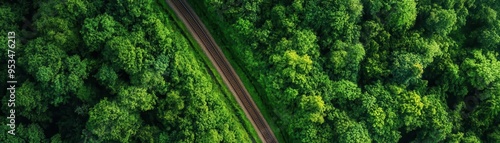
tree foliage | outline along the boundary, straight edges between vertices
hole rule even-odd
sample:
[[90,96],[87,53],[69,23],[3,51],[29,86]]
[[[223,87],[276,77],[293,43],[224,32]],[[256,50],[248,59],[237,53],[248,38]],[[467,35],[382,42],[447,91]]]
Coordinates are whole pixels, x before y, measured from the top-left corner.
[[[232,98],[220,83],[210,68],[195,50],[190,42],[168,10],[165,1],[126,1],[116,0],[112,1],[70,0],[64,1],[52,0],[34,2],[24,0],[20,1],[0,1],[0,32],[4,33],[0,37],[7,39],[7,32],[16,31],[16,81],[16,136],[0,134],[0,142],[18,143],[23,142],[146,142],[150,143],[165,142],[247,142],[258,139],[248,120]],[[6,125],[9,120],[2,120],[0,130],[6,134],[11,128]],[[10,106],[2,104],[2,115],[10,114]],[[1,78],[0,86],[6,87],[6,78]],[[8,102],[10,96],[2,96],[2,101]],[[7,95],[8,91],[2,87],[1,92]],[[6,48],[1,48],[0,53],[7,53]],[[1,66],[1,71],[7,71],[7,66]],[[6,56],[1,56],[1,61],[7,61]],[[3,77],[7,77],[6,73],[0,72]]]
[[[287,142],[462,142],[483,142],[496,141],[498,137],[498,114],[497,110],[499,59],[498,13],[500,6],[498,2],[483,0],[445,0],[441,1],[421,0],[356,0],[334,1],[305,0],[258,2],[245,0],[239,1],[228,1],[206,0],[202,3],[191,1],[199,13],[207,13],[201,16],[204,21],[212,31],[224,33],[215,37],[221,41],[235,41],[220,43],[223,47],[227,47],[230,54],[241,60],[240,64],[250,77],[257,80],[256,87],[262,87],[261,96],[266,104],[265,108],[272,109]],[[252,11],[243,10],[248,7],[255,7],[259,9]]]

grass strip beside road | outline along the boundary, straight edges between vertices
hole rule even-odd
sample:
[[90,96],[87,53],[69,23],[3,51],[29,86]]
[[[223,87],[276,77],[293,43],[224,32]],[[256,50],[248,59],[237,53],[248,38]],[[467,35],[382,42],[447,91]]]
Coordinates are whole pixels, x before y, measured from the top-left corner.
[[219,88],[225,96],[225,102],[230,105],[235,114],[242,124],[245,129],[251,137],[253,141],[261,142],[258,136],[256,131],[243,111],[243,110],[239,105],[235,98],[224,83],[221,76],[217,71],[214,66],[209,59],[200,46],[197,42],[189,32],[181,20],[176,16],[174,11],[169,7],[165,0],[157,0],[157,3],[161,4],[166,13],[170,15],[176,24],[177,28],[179,28],[189,41],[189,42],[193,49],[191,50],[195,50],[197,55],[203,60],[205,66],[209,69],[209,73],[213,79],[215,79]]
[[[210,14],[207,9],[203,2],[198,1],[188,0],[188,1],[191,6],[210,32],[215,40],[234,69],[240,78],[246,88],[250,94],[253,100],[258,107],[267,122],[273,131],[274,135],[275,135],[279,142],[284,142],[284,135],[282,134],[280,129],[275,122],[278,118],[275,116],[271,116],[270,112],[271,113],[269,106],[262,101],[267,98],[265,96],[265,91],[255,89],[264,89],[262,85],[253,77],[246,74],[246,72],[250,72],[246,68],[241,68],[245,66],[239,64],[242,63],[239,58],[234,58],[235,53],[228,48],[235,44],[235,42],[228,40],[227,33],[224,29],[224,27],[229,27],[226,22],[222,22],[217,18]],[[219,29],[221,30],[214,30]]]

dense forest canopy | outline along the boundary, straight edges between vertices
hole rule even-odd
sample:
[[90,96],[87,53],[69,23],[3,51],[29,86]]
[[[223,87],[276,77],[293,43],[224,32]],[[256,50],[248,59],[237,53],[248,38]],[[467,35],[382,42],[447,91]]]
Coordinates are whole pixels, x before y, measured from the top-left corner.
[[267,107],[273,110],[279,126],[288,142],[488,142],[500,142],[500,16],[500,2],[493,0],[299,0],[206,0],[202,3],[192,0],[191,4],[197,7],[197,12],[203,17],[222,46],[230,50],[241,66],[248,71],[246,74],[258,80],[257,84],[264,88],[264,94],[259,95],[267,101]]
[[[245,116],[237,115],[237,106],[227,99],[233,95],[226,95],[217,81],[213,79],[207,67],[186,37],[166,9],[165,1],[101,0],[72,0],[64,1],[56,0],[36,1],[22,0],[24,1],[0,2],[0,31],[1,39],[7,39],[7,32],[13,31],[17,32],[16,67],[16,121],[15,136],[6,133],[12,129],[6,125],[10,120],[0,119],[0,143],[43,142],[141,142],[146,143],[167,142],[250,142],[254,138],[242,124]],[[1,94],[8,95],[6,88],[7,66],[1,66]],[[2,96],[2,117],[7,117],[10,109],[6,103],[10,96]],[[7,61],[7,48],[1,48],[1,61]]]
[[[500,15],[500,2],[493,0],[207,0],[202,2],[190,0],[221,46],[228,50],[258,88],[261,97],[272,114],[286,142],[500,142]],[[209,66],[194,49],[193,45],[166,8],[164,1],[105,0],[56,0],[34,1],[0,1],[0,39],[7,39],[7,32],[16,31],[16,52],[16,135],[5,134],[12,129],[6,125],[10,120],[0,120],[0,142],[194,142],[250,142],[256,139],[241,112],[212,74]],[[7,66],[0,66],[0,87],[7,87]],[[10,96],[2,96],[1,114],[7,116],[10,109],[7,105]],[[0,48],[0,61],[7,61],[7,48]],[[1,94],[8,95],[6,88],[0,88]]]

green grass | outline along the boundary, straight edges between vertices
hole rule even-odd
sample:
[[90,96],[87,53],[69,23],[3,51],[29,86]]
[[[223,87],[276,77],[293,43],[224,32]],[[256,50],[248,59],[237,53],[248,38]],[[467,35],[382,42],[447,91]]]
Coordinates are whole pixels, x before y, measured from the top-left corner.
[[[246,74],[250,72],[241,65],[242,61],[234,56],[235,54],[227,47],[237,44],[227,37],[228,32],[224,30],[224,27],[230,27],[224,22],[222,22],[208,12],[203,2],[197,1],[188,0],[191,6],[196,12],[197,16],[198,15],[212,35],[228,60],[242,81],[252,98],[255,103],[268,123],[279,142],[285,142],[284,138],[285,136],[277,125],[276,123],[277,117],[275,116],[270,116],[272,112],[268,110],[271,105],[264,104],[263,100],[267,100],[265,91],[262,85],[256,81],[258,80]],[[259,88],[261,90],[255,90]]]
[[176,16],[174,11],[170,8],[164,0],[158,0],[157,3],[160,3],[165,11],[169,14],[176,24],[177,28],[182,30],[185,37],[189,40],[190,44],[193,48],[197,55],[202,58],[204,64],[207,68],[210,76],[215,79],[219,88],[226,98],[224,98],[225,102],[230,105],[236,116],[240,121],[245,129],[253,140],[260,143],[261,141],[258,136],[256,131],[253,127],[249,120],[247,119],[245,114],[242,109],[239,105],[235,98],[224,83],[221,76],[218,73],[216,69],[209,59],[205,54],[200,46],[187,29],[180,19]]

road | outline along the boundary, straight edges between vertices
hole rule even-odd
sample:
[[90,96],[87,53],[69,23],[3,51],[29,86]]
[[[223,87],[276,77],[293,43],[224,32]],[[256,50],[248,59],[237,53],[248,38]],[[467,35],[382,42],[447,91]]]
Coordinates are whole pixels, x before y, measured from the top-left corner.
[[224,82],[230,90],[235,97],[237,101],[244,111],[247,117],[251,122],[253,126],[256,130],[260,139],[264,142],[271,143],[276,143],[278,142],[271,129],[259,110],[246,89],[238,76],[211,35],[201,21],[192,8],[183,0],[166,0],[169,6],[174,10],[176,14],[183,22],[186,26],[188,30],[195,39],[216,68],[218,72],[222,77]]

